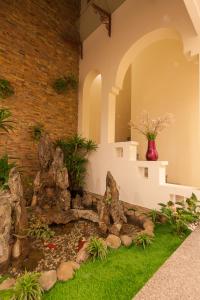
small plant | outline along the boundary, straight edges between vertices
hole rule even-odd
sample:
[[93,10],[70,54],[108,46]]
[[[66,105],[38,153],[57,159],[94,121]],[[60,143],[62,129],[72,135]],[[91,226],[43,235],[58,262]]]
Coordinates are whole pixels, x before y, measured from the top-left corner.
[[97,146],[93,141],[85,139],[78,135],[73,136],[73,137],[66,140],[60,140],[56,142],[56,146],[58,146],[63,150],[64,156],[65,164],[68,170],[69,178],[70,191],[77,191],[82,190],[82,189],[84,185],[84,180],[86,172],[86,165],[88,161],[87,157],[89,153],[96,150]]
[[41,124],[39,123],[35,125],[32,127],[32,136],[35,141],[39,141],[41,137],[43,132],[44,132],[44,126]]
[[104,260],[107,256],[107,248],[106,246],[101,239],[94,237],[89,241],[89,244],[87,248],[88,253],[90,254],[93,260],[93,261],[98,258],[101,260]]
[[0,284],[4,281],[9,278],[9,275],[0,275]]
[[5,79],[0,79],[0,98],[3,99],[7,98],[13,95],[14,94],[14,90],[11,85],[9,81]]
[[149,216],[154,224],[158,222],[159,222],[159,213],[156,209],[152,209],[147,215]]
[[55,80],[53,84],[53,87],[55,91],[59,94],[61,94],[66,93],[68,90],[73,89],[71,90],[76,90],[78,86],[78,81],[74,74],[69,74],[68,76],[64,76]]
[[153,240],[153,237],[145,233],[140,233],[136,238],[135,242],[137,246],[140,246],[144,248],[142,249],[144,249],[151,244],[152,244]]
[[0,109],[0,130],[2,130],[8,132],[13,129],[13,125],[11,124],[15,123],[11,120],[12,115],[11,111],[5,108],[1,108],[3,109]]
[[25,272],[25,274],[18,278],[15,285],[14,290],[13,289],[14,295],[12,296],[12,300],[41,300],[42,298],[42,289],[39,283],[39,281],[40,273],[32,272],[34,273],[29,272]]
[[7,189],[8,187],[8,182],[10,170],[14,167],[15,167],[15,163],[9,163],[9,159],[7,154],[3,155],[0,159],[0,188],[3,189]]
[[199,201],[194,193],[192,196],[184,201],[174,203],[173,201],[169,201],[167,204],[161,203],[158,204],[161,206],[161,211],[162,215],[166,218],[168,222],[171,226],[173,231],[177,234],[179,235],[183,235],[188,229],[189,224],[199,221],[200,217],[199,204],[198,206]]
[[51,230],[47,224],[44,224],[39,221],[38,219],[31,222],[27,231],[27,235],[30,237],[36,238],[39,239],[48,240],[54,236],[55,234],[55,232]]

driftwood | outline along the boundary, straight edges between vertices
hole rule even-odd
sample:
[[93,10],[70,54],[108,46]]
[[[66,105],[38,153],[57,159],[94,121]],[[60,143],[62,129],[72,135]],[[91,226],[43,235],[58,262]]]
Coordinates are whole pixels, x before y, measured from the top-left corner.
[[16,168],[14,168],[10,171],[8,183],[9,189],[8,191],[1,191],[0,196],[0,251],[0,269],[7,268],[11,257],[16,259],[20,257],[24,252],[26,241],[26,239],[22,239],[18,238],[24,233],[24,231],[27,227],[27,215],[25,206],[25,202],[23,196],[23,192],[20,175]]
[[100,202],[98,206],[99,216],[99,226],[102,232],[105,233],[109,232],[116,235],[119,235],[122,225],[127,222],[126,216],[125,216],[122,204],[119,200],[119,191],[118,191],[116,183],[111,173],[109,172],[107,173],[106,182],[106,190],[103,198]]
[[64,210],[65,211],[69,209],[71,201],[70,193],[68,190],[69,185],[68,178],[68,173],[66,168],[64,165],[64,156],[62,151],[58,146],[55,151],[51,142],[48,135],[44,134],[41,139],[39,145],[38,149],[38,153],[40,165],[40,171],[38,172],[34,181],[34,193],[32,201],[32,207],[37,205],[42,208],[47,207],[45,208],[57,207],[60,211]]

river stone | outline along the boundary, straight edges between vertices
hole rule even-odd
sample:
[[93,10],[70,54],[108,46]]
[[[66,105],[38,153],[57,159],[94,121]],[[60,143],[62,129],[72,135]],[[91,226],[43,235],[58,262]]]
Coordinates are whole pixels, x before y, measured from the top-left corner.
[[121,245],[121,241],[119,237],[112,234],[110,234],[106,239],[106,243],[108,247],[115,249],[119,248]]
[[74,272],[75,266],[73,265],[71,261],[67,261],[69,262],[62,262],[59,266],[57,270],[57,279],[62,281],[66,281],[73,278],[74,276]]
[[8,278],[4,280],[0,285],[0,291],[9,289],[13,287],[15,285],[16,281],[14,278]]
[[55,284],[57,281],[57,274],[56,270],[49,270],[51,271],[46,271],[42,273],[39,279],[39,282],[43,290],[46,291],[50,290]]
[[122,244],[123,245],[127,247],[130,247],[132,243],[132,238],[127,235],[121,235],[120,237]]

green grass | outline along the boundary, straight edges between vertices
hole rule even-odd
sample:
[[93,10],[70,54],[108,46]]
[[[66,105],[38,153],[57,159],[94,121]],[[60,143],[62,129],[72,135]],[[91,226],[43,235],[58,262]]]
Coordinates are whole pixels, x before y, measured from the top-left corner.
[[[142,248],[134,246],[128,248],[121,247],[119,250],[111,251],[105,261],[98,260],[94,262],[89,262],[81,266],[73,279],[65,283],[60,282],[50,291],[43,296],[43,300],[126,300],[130,300],[141,288],[153,274],[175,250],[178,246],[182,243],[183,239],[171,233],[171,228],[167,225],[159,225],[156,229],[156,236],[153,244],[148,247],[144,250]],[[0,299],[6,300],[10,298],[1,298],[1,292],[0,294]]]

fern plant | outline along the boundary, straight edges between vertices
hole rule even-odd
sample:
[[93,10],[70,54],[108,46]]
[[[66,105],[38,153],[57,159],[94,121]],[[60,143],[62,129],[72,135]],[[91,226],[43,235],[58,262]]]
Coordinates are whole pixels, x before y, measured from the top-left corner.
[[41,300],[42,298],[42,289],[39,283],[39,281],[40,273],[32,272],[25,272],[25,274],[18,278],[15,285],[13,292],[12,300]]
[[69,178],[70,191],[72,192],[75,191],[79,191],[83,189],[86,172],[86,165],[88,161],[87,157],[89,153],[96,150],[97,146],[93,141],[83,138],[79,135],[76,135],[71,138],[64,140],[60,140],[56,142],[56,145],[60,147],[63,150],[65,163],[68,170]]
[[41,124],[39,123],[37,124],[32,127],[32,134],[33,140],[38,141],[39,141],[41,137],[43,132],[44,132],[44,126]]
[[153,237],[148,235],[149,234],[143,233],[141,233],[137,235],[135,242],[137,246],[141,246],[144,249],[151,244],[152,244],[153,241]]
[[158,222],[159,222],[159,216],[160,218],[159,213],[156,209],[152,209],[147,215],[149,216],[154,224]]
[[33,221],[32,220],[32,224],[31,222],[27,231],[27,235],[30,237],[36,238],[39,239],[48,240],[54,236],[55,234],[55,232],[51,230],[47,224],[45,224],[41,223],[38,219]]
[[9,159],[7,154],[4,154],[0,159],[0,188],[2,189],[6,189],[8,188],[8,184],[9,174],[11,169],[17,165],[14,163],[9,163]]
[[3,99],[7,98],[13,95],[14,94],[14,90],[9,81],[5,79],[2,79],[1,77],[0,82],[0,98]]
[[87,248],[87,250],[94,262],[98,257],[100,260],[104,260],[107,256],[107,248],[106,246],[101,239],[94,237],[90,239],[89,244]]
[[12,114],[9,109],[3,108],[1,109],[0,110],[0,130],[2,130],[8,132],[13,129],[13,123],[14,123],[12,119],[11,120]]
[[59,78],[54,81],[53,86],[54,90],[59,94],[63,94],[67,92],[68,90],[73,89],[71,90],[76,90],[78,86],[78,81],[74,74],[70,74],[66,76],[64,76]]

